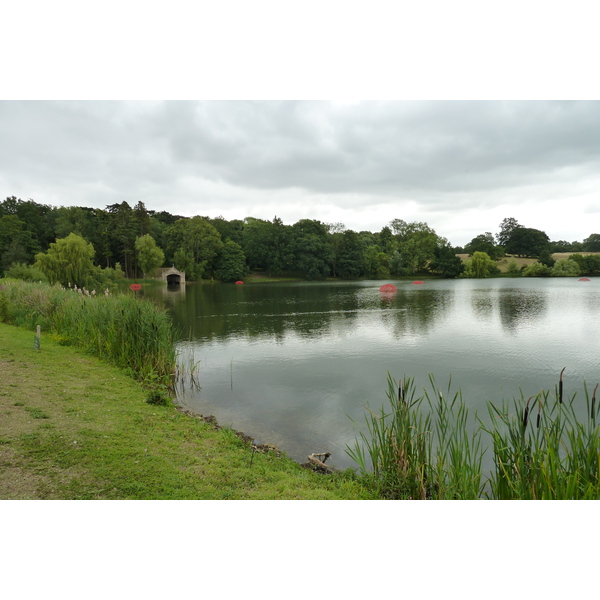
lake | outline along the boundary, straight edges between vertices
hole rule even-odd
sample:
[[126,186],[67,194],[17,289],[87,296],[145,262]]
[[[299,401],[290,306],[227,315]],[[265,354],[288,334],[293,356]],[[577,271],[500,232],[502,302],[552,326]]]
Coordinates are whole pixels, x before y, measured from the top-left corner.
[[215,416],[220,423],[254,436],[260,443],[273,443],[302,463],[311,452],[332,452],[328,463],[341,469],[354,465],[344,449],[356,439],[357,427],[364,427],[365,405],[377,410],[386,400],[388,371],[396,379],[405,375],[414,377],[418,388],[429,387],[428,373],[433,373],[440,387],[446,388],[451,375],[453,390],[461,389],[465,403],[487,417],[486,401],[510,400],[522,392],[527,398],[543,389],[553,389],[564,366],[565,394],[582,389],[584,379],[591,388],[600,380],[600,277],[584,283],[575,278],[503,278],[482,280],[427,280],[420,286],[408,281],[394,281],[398,292],[384,296],[378,289],[386,281],[224,284],[189,284],[180,288],[154,288],[143,293],[160,298],[170,310],[181,336],[178,342],[179,360],[186,370],[195,364],[198,387],[184,380],[177,401],[192,412]]

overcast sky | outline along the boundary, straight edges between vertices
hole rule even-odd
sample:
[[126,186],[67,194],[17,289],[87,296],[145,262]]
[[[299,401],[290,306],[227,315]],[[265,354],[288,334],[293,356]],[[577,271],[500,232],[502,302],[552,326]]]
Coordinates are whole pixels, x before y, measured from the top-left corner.
[[416,101],[355,102],[271,101],[177,101],[157,102],[81,101],[4,101],[0,103],[0,187],[3,197],[13,196],[55,206],[85,206],[102,208],[117,202],[144,202],[147,208],[186,216],[201,215],[231,219],[279,217],[290,225],[303,218],[344,223],[348,229],[378,231],[392,219],[426,222],[454,245],[462,245],[484,231],[497,232],[503,217],[515,217],[521,225],[543,229],[552,240],[580,240],[600,231],[600,102]]
[[289,225],[302,218],[344,223],[349,229],[378,231],[394,218],[426,222],[454,245],[462,245],[484,231],[496,233],[503,218],[512,216],[525,226],[544,230],[552,240],[580,240],[600,230],[600,102],[423,101],[346,102],[310,101],[176,101],[156,102],[82,101],[4,101],[0,103],[0,187],[3,197],[13,196],[55,206],[83,206],[103,208],[110,203],[143,201],[147,208],[186,216],[201,215],[231,219],[280,217]]
[[[523,0],[509,0],[493,15],[484,4],[470,0],[406,2],[372,0],[368,3],[308,0],[294,5],[273,0],[204,2],[171,1],[168,11],[157,5],[128,0],[106,0],[92,13],[75,0],[59,0],[55,3],[24,2],[7,5],[7,28],[0,40],[4,60],[0,94],[0,194],[57,206],[79,205],[102,208],[121,201],[188,216],[281,218],[290,225],[303,217],[345,224],[349,229],[378,231],[394,218],[426,222],[454,245],[463,245],[484,231],[497,233],[502,219],[512,216],[523,225],[544,230],[552,240],[581,240],[600,231],[600,105],[595,73],[597,50],[596,21],[585,2],[572,0],[568,8]],[[588,101],[541,101],[537,98],[582,98]],[[356,101],[366,97],[388,101]]]

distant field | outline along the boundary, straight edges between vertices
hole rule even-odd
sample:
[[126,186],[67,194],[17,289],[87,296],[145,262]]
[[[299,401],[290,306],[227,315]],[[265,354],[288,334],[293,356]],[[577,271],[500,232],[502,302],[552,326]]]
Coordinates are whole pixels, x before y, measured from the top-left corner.
[[[527,266],[537,261],[533,258],[524,258],[507,255],[498,262],[498,266],[502,272],[507,272],[508,263],[512,260],[516,261],[518,267]],[[600,254],[600,252],[566,252],[562,253],[554,253],[550,256],[556,260],[567,258],[574,254],[590,255],[591,254]],[[463,261],[469,258],[469,254],[457,254]]]

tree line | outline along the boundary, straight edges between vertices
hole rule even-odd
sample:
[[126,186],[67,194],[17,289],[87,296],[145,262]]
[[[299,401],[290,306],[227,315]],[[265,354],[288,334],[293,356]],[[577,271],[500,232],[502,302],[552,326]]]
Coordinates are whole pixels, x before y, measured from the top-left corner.
[[582,242],[551,242],[545,232],[521,226],[515,219],[504,219],[496,236],[488,232],[477,236],[463,248],[453,246],[425,222],[409,222],[396,218],[378,232],[362,231],[356,232],[339,223],[328,224],[312,219],[302,219],[291,225],[286,225],[276,216],[272,221],[250,217],[230,220],[202,216],[186,217],[147,209],[141,200],[133,208],[126,202],[107,205],[104,209],[83,207],[55,207],[11,196],[0,202],[0,275],[37,269],[49,279],[59,281],[67,276],[61,272],[66,262],[72,265],[70,272],[73,281],[89,279],[98,282],[119,276],[132,278],[149,275],[158,267],[172,265],[186,272],[186,278],[193,281],[212,277],[227,281],[241,279],[251,271],[264,271],[270,275],[293,274],[307,279],[338,278],[384,278],[430,273],[445,277],[459,277],[465,268],[457,254],[483,252],[493,259],[509,254],[547,259],[552,252],[579,251],[600,252],[600,234],[592,234]]

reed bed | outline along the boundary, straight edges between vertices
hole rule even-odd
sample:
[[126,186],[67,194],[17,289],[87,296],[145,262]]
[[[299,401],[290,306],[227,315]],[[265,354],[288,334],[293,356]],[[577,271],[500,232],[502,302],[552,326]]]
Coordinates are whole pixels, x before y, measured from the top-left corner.
[[0,292],[0,320],[34,330],[39,324],[43,331],[61,343],[79,347],[114,365],[128,370],[131,375],[149,387],[172,387],[175,370],[175,352],[171,319],[166,311],[149,300],[136,297],[132,292],[115,295],[67,289],[61,287],[17,281],[5,281]]
[[[398,382],[388,376],[388,403],[377,412],[366,409],[367,434],[361,432],[354,446],[347,446],[347,453],[358,464],[362,477],[384,497],[414,499],[600,499],[600,428],[598,416],[597,384],[591,395],[584,382],[582,400],[575,391],[569,399],[563,396],[563,372],[553,393],[545,391],[526,399],[522,396],[511,403],[503,402],[500,406],[487,402],[488,421],[481,420],[476,412],[471,413],[459,392],[445,397],[430,375],[431,390],[417,396],[413,378],[404,378]],[[487,472],[482,468],[490,454],[494,467]]]

